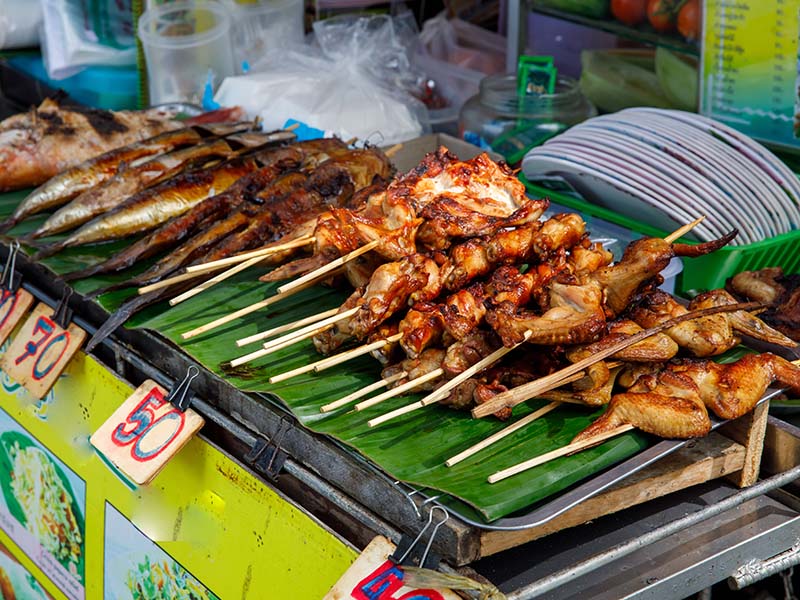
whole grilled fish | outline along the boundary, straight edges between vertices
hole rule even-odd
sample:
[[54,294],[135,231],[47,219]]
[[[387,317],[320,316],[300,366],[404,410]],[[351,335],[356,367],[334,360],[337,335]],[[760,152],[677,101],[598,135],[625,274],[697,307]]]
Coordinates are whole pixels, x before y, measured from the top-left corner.
[[[345,203],[357,189],[357,184],[367,181],[361,187],[370,184],[375,177],[388,177],[391,171],[388,159],[376,149],[364,151],[347,151],[337,166],[335,157],[324,162],[306,181],[302,188],[291,193],[282,195],[271,195],[259,209],[258,214],[270,214],[273,227],[269,234],[274,239],[289,234],[301,223],[324,211],[327,205]],[[99,328],[86,347],[87,353],[120,326],[133,314],[143,308],[191,287],[194,283],[189,281],[174,287],[165,288],[137,296],[126,302]],[[220,252],[211,252],[213,258],[221,258]],[[194,260],[204,262],[210,258],[203,256]]]
[[121,168],[119,172],[107,181],[84,192],[49,217],[40,227],[30,234],[30,240],[45,237],[75,228],[97,216],[103,214],[119,205],[132,195],[158,182],[166,180],[180,172],[188,166],[199,166],[207,159],[217,158],[224,159],[234,156],[238,151],[225,139],[218,138],[160,155],[135,166]]
[[151,109],[140,111],[111,111],[75,106],[61,106],[59,99],[45,99],[39,107],[27,113],[10,117],[0,124],[0,192],[40,185],[63,170],[110,150],[154,136],[165,131],[177,129],[185,126],[173,118],[175,114],[159,109]]
[[230,187],[236,180],[258,168],[257,160],[251,156],[242,156],[216,165],[210,168],[202,168],[185,171],[170,179],[133,195],[111,211],[86,223],[64,240],[43,247],[34,256],[35,260],[43,258],[70,247],[119,239],[154,229],[171,218],[181,214],[205,199]]
[[78,195],[112,178],[122,164],[134,165],[150,157],[166,153],[181,147],[199,143],[206,137],[227,135],[243,130],[253,123],[244,123],[213,123],[196,125],[165,132],[138,142],[114,149],[70,167],[56,175],[34,190],[23,200],[10,217],[0,224],[0,232],[8,230],[29,216],[61,206]]
[[174,251],[161,259],[141,274],[125,282],[119,287],[143,286],[157,281],[174,272],[182,266],[201,256],[205,256],[211,248],[229,236],[243,230],[247,227],[251,217],[243,207],[260,206],[274,206],[278,201],[303,188],[309,174],[301,172],[292,172],[284,175],[257,196],[253,195],[240,204],[237,210],[227,218],[211,223],[199,233],[187,241]]
[[224,192],[206,199],[182,215],[176,217],[116,255],[97,265],[62,276],[68,281],[87,277],[98,274],[119,271],[174,246],[227,215],[245,199],[260,192],[273,182],[278,174],[297,168],[312,168],[329,157],[331,153],[345,151],[346,145],[335,137],[302,142],[261,153],[256,158],[263,167],[242,178]]
[[156,263],[149,269],[126,284],[140,286],[155,282],[197,259],[208,261],[219,259],[271,242],[288,234],[302,223],[311,220],[331,205],[344,205],[355,192],[376,177],[388,177],[391,171],[389,161],[378,149],[364,150],[346,150],[335,154],[321,164],[308,176],[302,173],[289,173],[255,196],[240,204],[235,211],[226,218],[213,224]]

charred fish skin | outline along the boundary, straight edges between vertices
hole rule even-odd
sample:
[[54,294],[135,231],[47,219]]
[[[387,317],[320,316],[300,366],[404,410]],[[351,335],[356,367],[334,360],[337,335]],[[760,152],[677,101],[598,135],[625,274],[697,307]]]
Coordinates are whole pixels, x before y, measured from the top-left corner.
[[242,201],[231,215],[220,221],[215,222],[205,230],[198,233],[170,254],[164,257],[140,275],[123,283],[124,287],[147,285],[173,273],[179,268],[205,253],[216,244],[230,235],[246,227],[251,220],[242,206],[251,206],[257,203],[262,206],[270,205],[302,188],[307,179],[307,174],[302,172],[291,172],[283,175],[265,189],[252,194],[243,194]]
[[175,148],[199,142],[202,136],[193,128],[185,128],[178,130],[165,132],[142,141],[115,149],[71,167],[53,177],[30,193],[4,222],[0,224],[0,232],[6,231],[31,215],[60,206],[82,193],[114,176],[122,163],[169,151]]
[[0,126],[0,192],[9,191],[37,186],[64,170],[92,157],[122,146],[145,139],[166,131],[180,128],[184,125],[173,119],[174,115],[162,110],[150,109],[143,111],[108,111],[71,106],[62,106],[58,100],[48,99],[28,115],[13,117]]
[[157,230],[100,264],[63,276],[68,281],[83,278],[102,273],[120,271],[143,259],[150,257],[193,235],[199,230],[201,223],[209,220],[213,221],[222,215],[228,214],[245,199],[267,188],[279,175],[304,166],[312,167],[332,154],[346,150],[344,143],[334,138],[297,143],[289,146],[257,151],[253,156],[262,165],[260,169],[240,179],[226,191],[206,199],[186,213],[174,218]]
[[68,204],[55,212],[35,231],[30,234],[29,239],[38,239],[73,229],[114,208],[136,193],[178,173],[181,169],[195,161],[232,156],[235,152],[224,139],[216,139],[161,155],[138,165],[122,169],[107,181],[80,194]]

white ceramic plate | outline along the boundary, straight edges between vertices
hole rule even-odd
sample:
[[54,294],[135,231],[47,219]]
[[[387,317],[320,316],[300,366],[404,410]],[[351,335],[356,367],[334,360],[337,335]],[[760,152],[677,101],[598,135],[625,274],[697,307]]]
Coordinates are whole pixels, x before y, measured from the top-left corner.
[[[689,128],[688,134],[680,134],[658,122],[643,122],[634,115],[614,115],[613,119],[605,120],[604,125],[614,123],[625,134],[657,147],[679,160],[685,161],[726,192],[734,200],[735,213],[726,212],[725,207],[714,207],[736,226],[739,222],[744,211],[758,232],[757,237],[748,239],[747,243],[759,240],[771,234],[775,227],[774,221],[766,219],[763,209],[759,210],[752,200],[754,194],[761,196],[769,196],[767,191],[758,187],[757,183],[745,180],[741,174],[742,169],[738,165],[721,156],[713,146]],[[752,191],[751,187],[758,191]]]
[[[800,229],[800,180],[786,165],[766,148],[751,138],[721,123],[700,115],[671,110],[665,110],[656,112],[675,121],[680,121],[706,133],[744,156],[774,182],[782,192],[781,200],[790,225],[786,230]],[[656,109],[636,109],[642,112],[652,112]]]
[[745,201],[751,217],[757,221],[768,223],[767,236],[790,231],[793,208],[791,199],[779,185],[755,163],[717,138],[667,116],[656,113],[640,113],[634,118],[652,128],[659,128],[664,133],[673,131],[686,138],[702,145],[709,159],[713,158],[728,165],[741,184],[751,191],[752,195],[745,194]]
[[687,165],[652,147],[629,136],[624,136],[611,130],[601,132],[587,129],[574,128],[557,137],[558,142],[568,141],[584,144],[603,152],[626,159],[631,165],[645,165],[663,173],[678,185],[684,185],[696,198],[697,208],[707,215],[710,223],[718,223],[716,229],[726,231],[736,227],[740,230],[740,236],[755,238],[756,234],[748,222],[734,225],[720,215],[713,207],[723,205],[730,211],[735,209],[735,205],[727,194]]
[[[610,150],[601,150],[574,143],[568,140],[562,141],[552,140],[545,147],[548,152],[557,153],[573,160],[586,162],[595,168],[621,178],[633,180],[650,191],[659,202],[659,206],[663,211],[673,215],[679,213],[689,216],[687,222],[694,220],[704,210],[699,200],[692,192],[681,184],[675,184],[664,173],[641,163],[633,163],[626,155]],[[724,235],[714,222],[705,222],[703,228],[698,229],[698,237],[705,241]]]
[[[534,179],[537,174],[551,174],[560,175],[588,200],[602,206],[613,209],[623,214],[635,214],[637,218],[663,230],[672,231],[692,220],[688,214],[683,214],[677,211],[673,214],[664,211],[662,198],[637,182],[619,177],[597,169],[583,162],[579,163],[559,155],[551,155],[542,146],[528,153],[522,163],[523,170],[527,177]],[[701,239],[696,229],[690,235],[695,239]]]

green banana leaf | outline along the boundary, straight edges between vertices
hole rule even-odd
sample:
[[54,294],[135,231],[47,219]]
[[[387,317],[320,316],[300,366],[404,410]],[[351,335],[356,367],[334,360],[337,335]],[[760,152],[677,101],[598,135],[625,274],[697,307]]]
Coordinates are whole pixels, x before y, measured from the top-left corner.
[[[613,439],[597,447],[556,460],[492,485],[486,481],[489,474],[565,445],[602,412],[579,407],[562,407],[452,468],[444,467],[444,461],[508,425],[493,418],[474,420],[468,414],[433,405],[370,429],[367,420],[419,399],[421,395],[409,395],[388,401],[358,413],[347,407],[326,415],[319,410],[322,405],[347,395],[379,379],[381,367],[372,359],[360,358],[322,372],[303,375],[278,384],[269,384],[268,377],[321,359],[308,340],[238,368],[229,368],[229,361],[260,348],[259,343],[239,349],[235,340],[342,304],[348,292],[316,287],[294,295],[281,302],[190,340],[183,340],[180,334],[273,294],[277,285],[259,283],[256,278],[265,271],[252,268],[171,309],[165,302],[149,307],[129,320],[127,327],[142,327],[160,333],[210,370],[243,391],[268,394],[285,403],[304,425],[319,433],[328,434],[362,454],[394,478],[447,495],[438,499],[473,519],[490,521],[521,511],[638,452],[651,442],[645,435],[632,432]],[[127,244],[123,242],[69,249],[41,262],[59,274],[94,264]],[[78,292],[87,292],[131,276],[133,271],[109,277],[96,277],[74,283]],[[96,300],[111,312],[133,294],[135,290],[101,295]],[[0,218],[11,211],[22,195],[0,197]],[[515,408],[513,420],[523,417],[543,404],[536,401]],[[32,218],[11,232],[19,236],[36,227],[44,218]]]
[[[19,475],[14,473],[12,452],[16,445],[21,450],[32,447],[44,452],[36,443],[27,436],[21,433],[13,431],[6,431],[0,435],[0,486],[5,502],[14,518],[23,526],[27,526],[27,518],[11,486],[12,480]],[[75,518],[81,536],[79,560],[75,565],[79,578],[83,580],[85,569],[85,524],[80,505],[78,503],[69,481],[58,463],[51,461],[56,474],[69,497],[68,501]],[[70,572],[72,562],[69,557],[53,556],[61,565]]]

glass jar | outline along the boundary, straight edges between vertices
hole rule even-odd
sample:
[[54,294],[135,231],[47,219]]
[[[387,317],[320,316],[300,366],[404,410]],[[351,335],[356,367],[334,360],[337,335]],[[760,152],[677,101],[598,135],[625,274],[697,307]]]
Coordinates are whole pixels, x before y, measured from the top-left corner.
[[597,111],[593,104],[583,95],[576,80],[563,76],[557,78],[554,94],[518,96],[516,75],[501,74],[487,77],[481,81],[479,94],[467,100],[460,111],[459,128],[460,137],[485,149],[490,149],[502,154],[509,163],[517,163],[528,150],[571,126],[596,115]]

